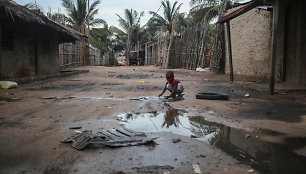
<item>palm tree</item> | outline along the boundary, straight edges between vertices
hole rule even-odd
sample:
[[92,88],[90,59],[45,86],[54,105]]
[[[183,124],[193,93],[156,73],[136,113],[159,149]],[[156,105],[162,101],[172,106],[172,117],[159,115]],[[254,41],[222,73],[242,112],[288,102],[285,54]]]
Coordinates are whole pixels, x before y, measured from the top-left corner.
[[141,18],[144,14],[144,12],[139,13],[135,10],[131,9],[125,9],[124,17],[123,19],[120,15],[116,14],[119,18],[118,23],[119,21],[119,24],[122,28],[124,33],[127,35],[127,39],[132,43],[137,43],[135,42],[139,41],[139,32],[141,29],[140,24],[140,20]]
[[123,38],[121,36],[123,35],[114,35],[112,31],[112,27],[108,27],[108,25],[104,25],[104,27],[102,28],[92,28],[90,31],[90,42],[102,52],[99,53],[103,54],[109,52],[113,50],[115,51],[120,50],[118,51],[123,50],[124,44]]
[[221,15],[222,14],[224,10],[231,8],[233,5],[242,0],[191,0],[189,4],[193,7],[192,8],[190,11],[190,13],[195,23],[198,23],[204,20],[205,22],[209,22],[214,18]]
[[109,29],[107,25],[106,25],[102,28],[92,28],[90,31],[90,35],[89,40],[90,38],[90,43],[94,45],[94,46],[100,50],[101,55],[107,52],[109,52],[112,44],[111,42],[111,38],[112,34]]
[[127,58],[129,58],[131,43],[135,44],[139,41],[140,41],[142,35],[142,29],[140,26],[140,20],[144,13],[143,11],[139,13],[135,10],[131,9],[125,9],[124,14],[124,18],[117,14],[116,14],[119,18],[118,23],[119,21],[119,26],[122,27],[123,30],[120,29],[115,27],[112,27],[112,31],[118,35],[124,35],[126,40],[126,50]]
[[182,3],[178,5],[178,3],[179,2],[175,1],[172,7],[171,4],[169,1],[170,0],[163,0],[161,3],[161,4],[163,8],[163,16],[160,15],[155,12],[151,11],[149,13],[154,16],[150,19],[151,21],[149,22],[153,22],[156,26],[161,26],[165,28],[170,34],[172,30],[172,25],[174,21],[178,16],[180,8],[182,4]]
[[[94,17],[98,12],[97,6],[100,4],[100,0],[95,0],[90,6],[88,11],[87,8],[87,0],[76,0],[76,4],[74,4],[72,0],[62,0],[62,4],[64,8],[68,11],[68,21],[75,29],[79,30],[81,26],[81,25],[85,24],[91,26],[95,26],[101,24],[105,24],[106,22],[102,19],[94,18]],[[88,23],[89,21],[89,25]]]

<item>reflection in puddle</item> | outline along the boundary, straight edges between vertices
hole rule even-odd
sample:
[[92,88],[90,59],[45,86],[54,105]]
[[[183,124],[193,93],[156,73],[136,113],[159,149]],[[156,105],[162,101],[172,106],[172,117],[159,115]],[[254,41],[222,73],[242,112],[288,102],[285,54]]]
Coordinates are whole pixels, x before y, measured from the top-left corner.
[[[252,133],[244,130],[232,128],[222,124],[209,122],[205,120],[202,116],[189,116],[185,110],[180,110],[169,107],[169,109],[164,113],[149,113],[127,114],[123,114],[119,115],[122,124],[123,124],[128,128],[144,132],[159,132],[164,131],[186,136],[196,135],[197,139],[218,147],[230,154],[239,160],[245,162],[264,173],[305,173],[306,169],[306,157],[295,153],[297,147],[293,146],[289,139],[282,144],[278,144],[261,139],[262,133]],[[298,141],[305,142],[297,148],[306,147],[305,141]],[[274,134],[272,136],[276,136],[279,134]]]
[[[188,112],[185,110],[170,108],[164,113],[147,113],[125,114],[121,114],[118,116],[121,120],[121,124],[125,125],[125,127],[139,131],[144,132],[170,132],[181,135],[186,136],[191,136],[200,137],[197,139],[207,142],[211,142],[214,138],[217,133],[220,132],[220,128],[206,121],[200,116],[196,116],[188,117]],[[203,122],[207,122],[204,125]]]
[[[191,131],[189,129],[190,124],[188,119],[189,118],[184,115],[187,114],[180,111],[174,109],[169,111],[165,113],[158,114],[154,113],[150,113],[130,114],[122,114],[118,116],[121,118],[123,124],[128,128],[143,132],[158,132],[165,131],[172,132],[177,134],[186,136],[191,135]],[[181,115],[178,114],[180,113]]]

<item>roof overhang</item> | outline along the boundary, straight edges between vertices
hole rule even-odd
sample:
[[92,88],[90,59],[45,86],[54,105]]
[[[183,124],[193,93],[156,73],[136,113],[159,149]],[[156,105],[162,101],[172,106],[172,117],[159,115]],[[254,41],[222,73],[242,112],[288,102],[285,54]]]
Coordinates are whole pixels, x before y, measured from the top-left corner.
[[217,24],[221,24],[231,20],[245,13],[258,6],[263,5],[263,2],[260,0],[253,0],[255,1],[251,1],[245,5],[240,8],[239,8],[236,10],[226,15],[217,21]]
[[73,42],[80,39],[81,38],[78,34],[73,32],[65,27],[59,24],[43,15],[34,12],[22,6],[11,0],[1,0],[0,3],[0,14],[1,12],[0,21],[3,23],[15,23],[32,24],[40,26],[45,27],[53,31],[55,31],[59,33],[59,41],[60,43],[67,42]]

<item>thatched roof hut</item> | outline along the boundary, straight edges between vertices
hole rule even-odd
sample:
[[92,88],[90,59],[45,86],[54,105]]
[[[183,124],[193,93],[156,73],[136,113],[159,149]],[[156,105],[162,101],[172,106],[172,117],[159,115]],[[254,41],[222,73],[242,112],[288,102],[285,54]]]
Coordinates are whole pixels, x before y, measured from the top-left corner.
[[68,42],[73,42],[76,40],[80,39],[80,37],[77,33],[73,32],[72,32],[65,27],[49,19],[45,16],[43,14],[39,14],[24,7],[11,0],[0,0],[0,20],[2,24],[9,23],[17,23],[15,24],[21,23],[44,28],[46,30],[50,30],[57,31],[59,34],[59,43]]

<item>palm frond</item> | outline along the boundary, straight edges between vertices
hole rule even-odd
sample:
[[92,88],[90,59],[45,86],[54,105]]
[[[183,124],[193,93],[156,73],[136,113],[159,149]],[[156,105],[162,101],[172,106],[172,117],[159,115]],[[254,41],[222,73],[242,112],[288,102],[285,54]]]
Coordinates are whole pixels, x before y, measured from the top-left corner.
[[100,3],[100,0],[97,0],[95,1],[90,5],[88,13],[90,15],[97,7]]
[[92,26],[103,25],[101,24],[105,25],[106,23],[106,21],[102,19],[96,18],[97,19],[90,20],[90,24],[88,25]]

